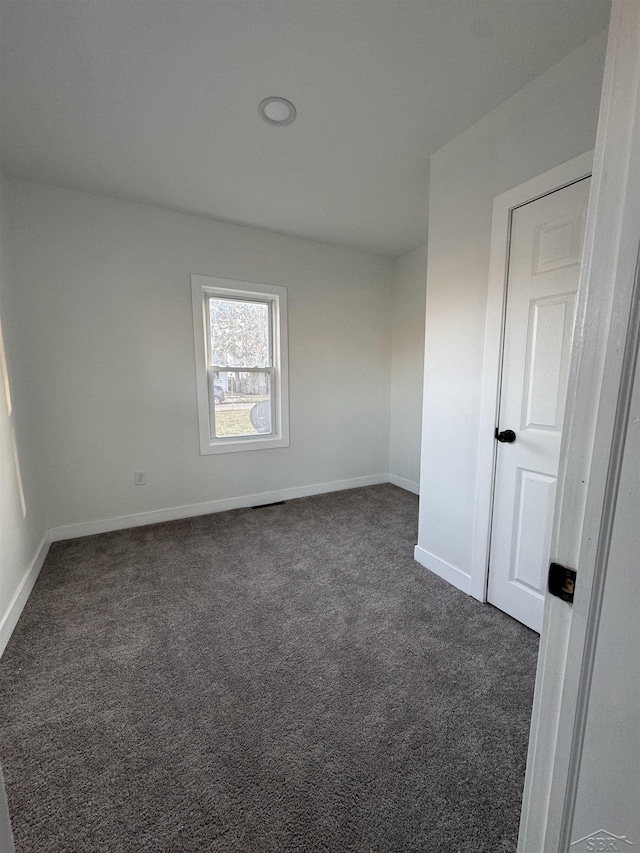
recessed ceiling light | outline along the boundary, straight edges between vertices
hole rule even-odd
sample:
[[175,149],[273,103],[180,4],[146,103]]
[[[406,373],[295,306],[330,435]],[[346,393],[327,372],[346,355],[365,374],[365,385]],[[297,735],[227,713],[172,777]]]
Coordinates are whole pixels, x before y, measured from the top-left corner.
[[273,125],[282,126],[291,124],[296,119],[296,108],[291,102],[283,98],[273,96],[264,99],[259,105],[258,110],[261,117],[268,123]]

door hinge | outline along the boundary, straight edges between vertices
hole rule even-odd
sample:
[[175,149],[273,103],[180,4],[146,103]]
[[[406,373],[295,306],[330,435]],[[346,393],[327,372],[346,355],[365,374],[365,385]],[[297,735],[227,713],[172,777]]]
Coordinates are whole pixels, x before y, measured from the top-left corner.
[[560,598],[569,604],[573,603],[577,572],[573,569],[558,563],[552,562],[550,564],[548,578],[548,587],[549,593]]

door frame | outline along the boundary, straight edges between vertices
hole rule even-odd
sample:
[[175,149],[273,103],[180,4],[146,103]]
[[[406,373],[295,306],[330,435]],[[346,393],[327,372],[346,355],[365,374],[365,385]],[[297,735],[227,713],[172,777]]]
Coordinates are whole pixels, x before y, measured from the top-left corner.
[[570,409],[564,423],[562,469],[560,473],[552,547],[553,559],[579,569],[573,608],[550,596],[546,596],[520,827],[518,853],[565,853],[569,849],[601,612],[609,567],[608,549],[615,517],[617,485],[624,448],[632,380],[640,319],[638,251],[640,239],[640,57],[640,4],[635,0],[614,0],[608,39],[603,88],[586,231],[567,403]]
[[506,311],[507,284],[512,215],[513,210],[592,175],[593,155],[594,154],[592,149],[501,194],[494,199],[492,221],[490,258],[485,329],[479,433],[479,444],[470,586],[470,595],[483,602],[487,602],[490,546],[496,466],[496,443],[494,434],[498,419],[502,376],[502,366]]

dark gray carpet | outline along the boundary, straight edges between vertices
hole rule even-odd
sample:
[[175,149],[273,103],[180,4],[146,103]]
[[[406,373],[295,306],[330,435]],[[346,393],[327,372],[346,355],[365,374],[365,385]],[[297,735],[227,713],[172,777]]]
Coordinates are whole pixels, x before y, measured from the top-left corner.
[[18,853],[119,853],[211,851],[455,851],[475,853],[515,850],[536,660],[537,636],[493,608],[479,604],[424,570],[411,559],[416,538],[417,498],[389,484],[305,499],[259,510],[241,510],[55,544],[1,664],[0,741]]

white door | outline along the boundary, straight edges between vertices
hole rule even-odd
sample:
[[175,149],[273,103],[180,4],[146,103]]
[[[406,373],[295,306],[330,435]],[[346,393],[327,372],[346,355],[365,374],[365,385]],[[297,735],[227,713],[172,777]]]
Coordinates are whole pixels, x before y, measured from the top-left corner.
[[540,633],[548,564],[574,316],[590,181],[589,177],[514,209],[512,216],[508,270],[504,345],[489,572],[488,601]]

